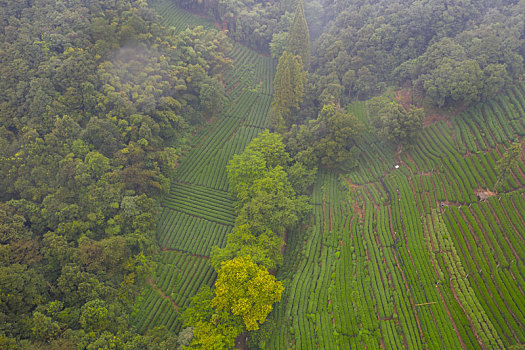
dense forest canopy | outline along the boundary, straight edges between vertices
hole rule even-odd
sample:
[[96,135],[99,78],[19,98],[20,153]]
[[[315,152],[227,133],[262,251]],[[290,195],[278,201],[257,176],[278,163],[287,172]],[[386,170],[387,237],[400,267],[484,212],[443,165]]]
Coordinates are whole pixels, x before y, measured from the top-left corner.
[[[485,1],[463,0],[394,1],[312,0],[304,3],[306,17],[313,40],[311,57],[310,96],[322,105],[329,97],[333,102],[368,98],[380,93],[390,86],[403,86],[412,85],[427,96],[429,102],[438,106],[468,104],[490,96],[499,90],[505,83],[524,75],[525,37],[525,5],[523,1]],[[273,57],[278,58],[287,47],[288,36],[293,35],[294,14],[299,1],[199,1],[177,0],[179,6],[211,15],[228,30],[231,37],[264,52],[270,51]]]
[[315,42],[313,52],[313,69],[322,82],[316,88],[321,92],[331,84],[340,85],[340,97],[369,97],[393,83],[403,84],[407,79],[426,93],[433,102],[441,106],[446,102],[470,102],[490,94],[509,79],[515,79],[524,73],[523,58],[525,54],[524,1],[453,1],[431,0],[398,2],[386,1],[335,1],[322,4],[327,17],[326,29],[321,37]]
[[156,13],[143,1],[103,1],[5,0],[0,2],[0,198],[0,349],[31,341],[35,348],[51,343],[56,348],[102,348],[112,343],[138,348],[167,348],[176,345],[176,338],[161,330],[152,336],[137,335],[131,326],[132,304],[152,266],[149,256],[154,251],[156,198],[170,188],[169,176],[177,161],[177,145],[191,127],[208,117],[221,106],[223,93],[217,79],[231,64],[225,54],[231,47],[219,32],[197,28],[179,33],[159,25]]

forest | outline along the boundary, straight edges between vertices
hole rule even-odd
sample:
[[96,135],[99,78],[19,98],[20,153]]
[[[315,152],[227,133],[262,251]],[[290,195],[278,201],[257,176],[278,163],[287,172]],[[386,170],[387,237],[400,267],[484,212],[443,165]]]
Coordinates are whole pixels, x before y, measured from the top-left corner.
[[524,0],[285,0],[272,2],[248,0],[0,0],[0,349],[10,349],[504,349],[525,349],[525,16]]

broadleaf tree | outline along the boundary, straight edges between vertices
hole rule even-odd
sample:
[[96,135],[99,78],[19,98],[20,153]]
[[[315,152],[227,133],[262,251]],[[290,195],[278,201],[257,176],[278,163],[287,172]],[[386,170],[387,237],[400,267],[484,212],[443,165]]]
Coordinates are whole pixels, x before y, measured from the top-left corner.
[[266,269],[255,264],[249,256],[239,257],[222,263],[218,274],[218,278],[215,284],[215,296],[210,304],[218,311],[227,311],[242,318],[247,330],[250,331],[259,329],[259,325],[265,321],[267,316],[271,311],[274,303],[280,301],[284,288],[281,282],[277,281],[274,276],[270,275]]

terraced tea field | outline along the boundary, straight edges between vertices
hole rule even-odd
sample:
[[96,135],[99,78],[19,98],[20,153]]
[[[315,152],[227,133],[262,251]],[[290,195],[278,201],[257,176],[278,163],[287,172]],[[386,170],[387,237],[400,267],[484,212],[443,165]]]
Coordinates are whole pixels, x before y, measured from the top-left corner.
[[[524,256],[525,252],[525,166],[522,162],[502,184],[498,195],[490,192],[497,180],[496,163],[510,143],[525,136],[525,83],[510,87],[490,101],[476,105],[457,116],[426,127],[413,149],[397,153],[369,132],[356,170],[343,175],[323,170],[319,172],[312,194],[313,211],[307,229],[289,234],[284,265],[277,274],[286,285],[283,298],[272,314],[274,325],[267,343],[267,349],[501,349],[525,344]],[[228,94],[225,109],[194,136],[174,175],[170,194],[164,200],[158,226],[158,241],[162,251],[157,257],[158,268],[144,292],[135,315],[141,332],[160,324],[178,332],[181,326],[178,315],[202,284],[213,285],[216,275],[207,263],[212,245],[223,246],[235,219],[232,201],[227,191],[226,164],[233,154],[240,153],[265,125],[272,98],[272,82],[276,63],[236,44],[230,54],[236,68],[225,75]],[[212,24],[176,8],[167,1],[156,4],[166,24],[174,25],[180,30],[197,25],[211,28]],[[349,109],[365,123],[370,124],[365,103],[355,103]],[[489,195],[488,200],[480,200],[480,193]]]
[[[509,88],[489,102],[477,105],[458,116],[426,127],[415,148],[399,155],[369,135],[370,142],[363,147],[358,169],[344,176],[326,171],[320,172],[314,186],[313,199],[314,208],[308,229],[289,236],[285,266],[277,276],[286,281],[284,298],[273,314],[276,325],[268,345],[268,349],[480,349],[501,349],[525,343],[525,297],[524,293],[525,219],[525,166],[523,162],[503,184],[500,192],[484,201],[478,200],[477,192],[493,188],[496,181],[495,164],[510,142],[525,136],[525,83]],[[350,110],[364,121],[369,122],[364,103],[355,103]]]
[[[158,224],[158,242],[162,251],[156,258],[158,266],[156,271],[137,306],[136,321],[139,330],[144,331],[155,326],[162,325],[177,332],[181,326],[179,315],[180,310],[188,305],[190,299],[202,284],[214,285],[216,274],[207,262],[212,246],[223,246],[227,235],[233,227],[235,216],[232,199],[228,191],[226,164],[233,155],[241,153],[250,141],[267,126],[266,119],[272,100],[273,77],[277,63],[238,44],[235,44],[230,54],[235,69],[225,74],[227,97],[223,110],[193,136],[189,149],[184,155],[173,175],[170,193],[163,201]],[[163,17],[163,24],[175,26],[179,30],[200,25],[212,29],[212,24],[185,11],[177,8],[171,2],[156,2],[156,9]]]
[[187,28],[193,28],[198,26],[202,26],[207,29],[214,28],[213,23],[205,19],[196,16],[186,11],[184,11],[178,8],[170,1],[155,1],[151,3],[151,5],[161,17],[161,24],[165,26],[170,26],[174,27],[176,32],[184,31]]

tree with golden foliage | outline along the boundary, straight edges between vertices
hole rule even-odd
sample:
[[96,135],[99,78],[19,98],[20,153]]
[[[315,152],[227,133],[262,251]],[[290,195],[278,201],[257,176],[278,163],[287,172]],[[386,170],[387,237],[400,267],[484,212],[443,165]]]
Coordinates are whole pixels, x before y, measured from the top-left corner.
[[281,282],[277,281],[274,276],[270,275],[266,269],[253,262],[250,256],[238,257],[222,263],[218,274],[218,278],[215,284],[215,297],[212,301],[212,305],[218,311],[229,311],[234,315],[242,317],[247,330],[250,331],[259,329],[259,325],[265,321],[267,316],[271,311],[274,303],[280,301],[284,288]]

